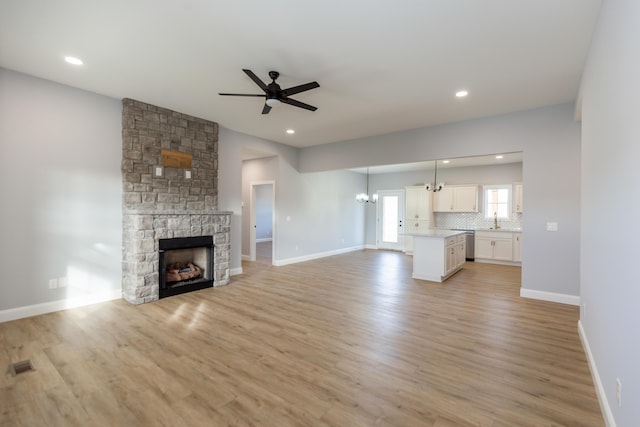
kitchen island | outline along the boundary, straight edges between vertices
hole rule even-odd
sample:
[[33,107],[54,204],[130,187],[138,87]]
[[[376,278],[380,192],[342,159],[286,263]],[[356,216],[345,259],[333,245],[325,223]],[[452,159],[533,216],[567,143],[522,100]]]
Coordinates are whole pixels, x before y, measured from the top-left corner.
[[465,233],[461,231],[430,229],[423,233],[410,233],[406,234],[413,237],[413,278],[438,282],[443,282],[462,268],[465,262],[466,249],[465,244]]

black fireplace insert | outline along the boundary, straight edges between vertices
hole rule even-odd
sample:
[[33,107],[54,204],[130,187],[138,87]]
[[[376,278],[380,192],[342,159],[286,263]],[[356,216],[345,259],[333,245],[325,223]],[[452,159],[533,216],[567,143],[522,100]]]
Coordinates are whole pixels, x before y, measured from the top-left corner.
[[165,239],[159,239],[159,299],[179,294],[212,287],[214,282],[214,249],[213,236],[200,236]]

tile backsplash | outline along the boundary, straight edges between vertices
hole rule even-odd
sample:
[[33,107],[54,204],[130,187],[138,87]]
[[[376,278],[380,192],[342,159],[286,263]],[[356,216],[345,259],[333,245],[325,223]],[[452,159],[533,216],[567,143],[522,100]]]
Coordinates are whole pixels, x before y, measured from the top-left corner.
[[[434,227],[452,229],[487,229],[493,227],[494,223],[493,219],[487,219],[482,212],[474,213],[460,213],[434,212]],[[522,213],[512,213],[512,216],[510,220],[498,220],[500,227],[507,228],[521,228],[521,223]]]

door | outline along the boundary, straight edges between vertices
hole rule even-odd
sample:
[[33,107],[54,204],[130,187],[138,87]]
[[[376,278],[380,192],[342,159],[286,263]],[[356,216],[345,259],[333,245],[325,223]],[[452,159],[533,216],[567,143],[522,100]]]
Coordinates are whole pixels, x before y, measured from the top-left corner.
[[403,248],[404,231],[403,227],[404,217],[404,209],[405,203],[403,190],[383,190],[378,192],[377,213],[377,247],[380,249],[388,249],[401,251]]

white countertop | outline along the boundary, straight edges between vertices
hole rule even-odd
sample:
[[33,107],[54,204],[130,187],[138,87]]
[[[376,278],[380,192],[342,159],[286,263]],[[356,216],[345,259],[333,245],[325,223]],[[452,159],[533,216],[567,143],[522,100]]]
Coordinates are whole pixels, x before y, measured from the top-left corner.
[[[522,232],[522,228],[510,227],[502,227],[496,230],[497,229],[489,228],[478,228],[470,227],[465,229],[459,228],[461,229],[457,229],[454,231],[484,231],[511,232]],[[433,229],[442,230],[450,230],[452,229],[446,228],[437,227]]]
[[424,237],[441,238],[445,238],[457,235],[460,235],[466,233],[463,231],[456,231],[444,229],[429,229],[423,233],[404,233],[404,235],[416,237]]

